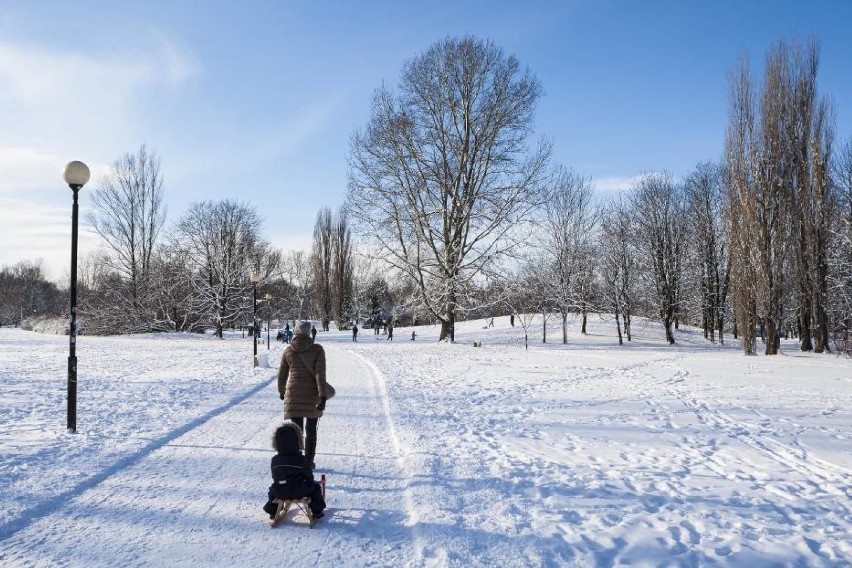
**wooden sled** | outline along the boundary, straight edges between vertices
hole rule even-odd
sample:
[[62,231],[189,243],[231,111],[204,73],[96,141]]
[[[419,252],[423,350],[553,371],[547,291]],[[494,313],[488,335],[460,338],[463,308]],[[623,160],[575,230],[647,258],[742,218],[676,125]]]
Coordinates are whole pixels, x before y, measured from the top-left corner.
[[309,519],[309,527],[313,529],[314,518],[309,507],[310,502],[310,498],[306,497],[304,498],[288,500],[282,499],[274,499],[273,501],[277,506],[276,513],[270,524],[273,529],[276,526],[283,520],[290,509],[294,506]]
[[[307,517],[309,521],[309,528],[313,528],[315,519],[309,507],[311,500],[309,497],[295,499],[274,499],[273,502],[277,507],[275,517],[270,521],[270,525],[273,529],[283,520],[290,509],[295,505],[297,509]],[[325,497],[326,476],[323,474],[320,481],[323,498]]]

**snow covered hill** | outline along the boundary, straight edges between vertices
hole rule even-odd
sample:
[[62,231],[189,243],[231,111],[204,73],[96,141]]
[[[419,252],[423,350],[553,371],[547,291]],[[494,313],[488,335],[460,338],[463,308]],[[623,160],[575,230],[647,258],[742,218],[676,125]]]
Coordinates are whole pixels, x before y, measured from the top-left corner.
[[[554,323],[543,346],[537,325],[530,330],[530,350],[523,350],[522,330],[499,317],[490,329],[481,321],[460,323],[454,345],[436,344],[438,327],[419,327],[412,343],[410,328],[397,328],[392,342],[365,329],[354,344],[349,333],[319,333],[329,358],[329,379],[338,391],[320,424],[317,466],[328,478],[328,515],[312,531],[298,516],[271,530],[261,509],[269,481],[270,438],[282,412],[272,369],[251,369],[251,339],[180,335],[79,338],[78,434],[64,432],[67,338],[0,328],[0,566],[443,566],[778,565],[845,566],[852,562],[852,363],[830,355],[801,354],[791,347],[778,357],[743,357],[736,347],[708,344],[693,330],[680,331],[677,346],[666,345],[656,324],[637,325],[635,341],[619,348],[607,321],[592,319],[589,336],[580,336],[573,321],[567,346]],[[270,360],[277,363],[282,347],[273,344]]]

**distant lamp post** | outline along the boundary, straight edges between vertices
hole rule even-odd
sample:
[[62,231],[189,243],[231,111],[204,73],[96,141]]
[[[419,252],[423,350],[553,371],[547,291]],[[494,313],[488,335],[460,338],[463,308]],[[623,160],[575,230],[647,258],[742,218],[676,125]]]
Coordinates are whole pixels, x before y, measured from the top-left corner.
[[260,273],[254,270],[251,274],[250,279],[253,284],[253,320],[252,324],[253,330],[252,338],[253,346],[253,366],[258,367],[257,350],[257,338],[258,334],[257,317],[256,313],[257,311],[257,284],[260,280]]
[[70,161],[63,170],[63,178],[73,192],[72,221],[71,260],[70,291],[69,351],[67,379],[67,428],[70,433],[76,433],[77,364],[76,349],[77,325],[77,259],[78,237],[78,191],[90,180],[90,171],[85,163],[78,161]]
[[267,306],[267,349],[270,350],[270,338],[271,316],[271,301],[272,297],[271,293],[265,294],[265,298]]

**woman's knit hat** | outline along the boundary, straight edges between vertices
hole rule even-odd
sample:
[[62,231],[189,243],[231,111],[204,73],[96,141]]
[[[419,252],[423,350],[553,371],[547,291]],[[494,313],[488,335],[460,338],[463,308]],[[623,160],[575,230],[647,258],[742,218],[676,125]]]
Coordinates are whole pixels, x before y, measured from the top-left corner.
[[298,335],[304,335],[309,336],[311,332],[312,325],[310,321],[301,321],[297,324],[295,334]]

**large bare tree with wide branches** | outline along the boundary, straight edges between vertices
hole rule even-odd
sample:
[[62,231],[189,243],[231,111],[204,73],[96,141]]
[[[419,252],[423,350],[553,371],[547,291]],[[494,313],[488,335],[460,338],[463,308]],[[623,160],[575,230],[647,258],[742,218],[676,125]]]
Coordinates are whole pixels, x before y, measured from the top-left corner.
[[497,265],[498,260],[515,250],[517,232],[540,202],[541,182],[549,154],[549,144],[542,142],[531,150],[527,141],[532,133],[534,108],[541,94],[540,82],[512,56],[507,56],[492,42],[466,37],[442,40],[405,63],[397,92],[383,86],[375,92],[368,127],[354,134],[351,145],[348,209],[357,228],[379,256],[416,284],[419,301],[442,324],[440,339],[453,341],[457,310],[464,308],[464,294],[471,283]]

